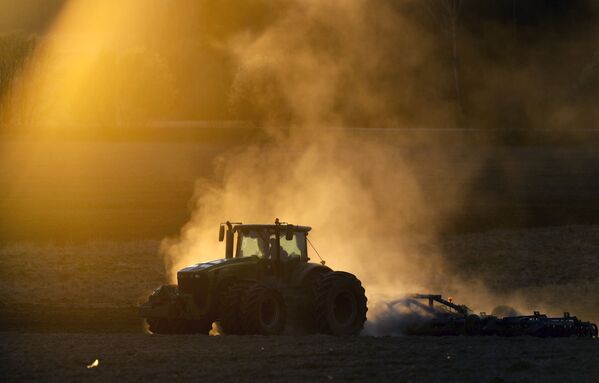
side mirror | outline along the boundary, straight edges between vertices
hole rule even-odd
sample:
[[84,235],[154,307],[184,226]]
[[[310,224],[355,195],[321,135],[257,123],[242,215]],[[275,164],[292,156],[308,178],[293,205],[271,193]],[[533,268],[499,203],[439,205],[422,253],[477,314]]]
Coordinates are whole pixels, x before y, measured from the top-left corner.
[[293,240],[294,236],[294,233],[292,229],[292,225],[287,225],[286,229],[285,238],[288,242],[289,241]]
[[224,239],[225,229],[224,225],[221,224],[219,230],[219,240],[221,243]]

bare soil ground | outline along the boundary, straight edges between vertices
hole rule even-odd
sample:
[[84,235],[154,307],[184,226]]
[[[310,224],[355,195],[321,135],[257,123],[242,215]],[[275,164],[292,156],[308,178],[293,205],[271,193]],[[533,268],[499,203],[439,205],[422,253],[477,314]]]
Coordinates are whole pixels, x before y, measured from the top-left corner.
[[[17,243],[0,247],[0,381],[40,380],[44,381],[117,380],[160,381],[168,380],[237,381],[271,380],[276,381],[343,381],[444,382],[448,381],[517,382],[533,381],[564,382],[599,382],[599,340],[475,337],[414,338],[402,337],[370,337],[336,338],[324,336],[283,337],[189,336],[161,336],[145,334],[135,308],[153,287],[163,282],[164,271],[158,241],[114,242],[97,241],[79,245],[57,246]],[[480,280],[498,294],[508,286],[537,304],[564,307],[587,320],[596,320],[599,280],[595,272],[599,266],[599,229],[592,225],[554,228],[498,230],[474,234],[453,235],[444,239],[443,246],[456,273],[463,278]],[[101,361],[99,368],[85,368],[97,358]]]
[[453,272],[464,282],[477,281],[494,296],[494,300],[510,303],[530,313],[534,310],[548,311],[554,315],[561,315],[565,310],[584,319],[599,322],[599,256],[599,226],[567,226],[563,227],[494,230],[483,233],[474,233],[449,236],[442,242],[443,251]]
[[[599,342],[595,340],[569,339],[497,338],[409,338],[405,337],[387,338],[358,337],[338,338],[323,336],[292,337],[182,336],[161,336],[138,334],[1,334],[0,339],[0,363],[3,381],[41,380],[46,381],[133,381],[286,381],[357,381],[416,382],[596,382],[599,377]],[[90,369],[85,367],[99,358],[99,367]]]
[[[383,338],[362,337],[340,338],[321,336],[294,337],[180,336],[161,336],[137,334],[1,334],[0,339],[0,361],[2,381],[40,380],[45,381],[219,381],[223,382],[280,381],[360,381],[405,382],[595,382],[599,379],[599,342],[595,340],[567,339],[499,338]],[[85,367],[99,358],[99,367],[90,369]]]
[[0,248],[0,300],[8,307],[23,305],[35,305],[61,307],[85,307],[89,308],[114,307],[131,307],[143,302],[155,287],[163,283],[165,278],[165,270],[163,261],[159,251],[159,240],[129,242],[93,241],[85,244],[56,246],[27,243],[10,244]]

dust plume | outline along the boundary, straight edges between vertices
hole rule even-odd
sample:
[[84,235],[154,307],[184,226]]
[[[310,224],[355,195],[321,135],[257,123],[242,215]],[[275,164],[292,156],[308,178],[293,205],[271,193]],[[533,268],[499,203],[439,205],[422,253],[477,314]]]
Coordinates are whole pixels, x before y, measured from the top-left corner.
[[[250,101],[259,106],[279,105],[268,113],[265,125],[270,137],[268,142],[222,156],[217,166],[219,183],[201,179],[197,184],[192,217],[178,238],[164,240],[163,248],[170,278],[174,282],[176,270],[187,264],[222,257],[223,251],[216,239],[217,224],[225,220],[251,222],[272,222],[276,216],[291,223],[313,226],[310,236],[330,267],[355,273],[363,282],[371,298],[448,286],[452,283],[444,274],[444,259],[437,245],[437,236],[455,210],[462,206],[462,188],[475,168],[481,153],[448,149],[440,142],[406,142],[391,133],[377,138],[360,129],[334,129],[356,123],[355,116],[365,118],[372,127],[406,126],[409,117],[397,102],[409,98],[415,86],[413,76],[433,54],[426,34],[401,11],[381,1],[374,6],[365,1],[291,2],[284,16],[260,33],[244,33],[231,39],[229,45],[238,65],[231,97],[232,104]],[[437,180],[436,172],[451,171],[456,177],[446,181]],[[398,80],[392,84],[384,82],[386,76]],[[290,121],[289,128],[281,128],[283,121]],[[454,167],[455,158],[461,158],[460,165]]]
[[[443,76],[426,75],[432,73],[443,73],[439,39],[423,22],[422,8],[412,1],[396,2],[338,1],[324,2],[315,1],[286,1],[280,14],[262,28],[232,35],[224,45],[236,64],[229,101],[234,111],[252,113],[261,121],[268,138],[266,142],[224,154],[216,163],[215,181],[204,179],[197,181],[191,218],[178,237],[164,240],[162,246],[169,279],[174,282],[178,268],[188,264],[222,257],[224,250],[216,240],[217,224],[225,220],[249,222],[272,222],[275,217],[292,223],[313,226],[311,238],[331,268],[353,272],[364,282],[372,309],[404,293],[423,292],[451,294],[476,310],[491,312],[498,304],[509,304],[524,312],[531,307],[531,301],[517,291],[499,294],[491,291],[482,280],[474,277],[463,280],[443,246],[441,235],[452,223],[452,218],[471,203],[470,186],[492,153],[484,146],[454,145],[441,139],[406,139],[401,128],[457,126],[461,118],[456,111],[455,100],[439,92],[446,84],[437,83]],[[377,320],[378,332],[393,333],[384,326],[394,321],[385,310],[373,309],[369,314],[369,321]],[[470,110],[484,111],[495,103],[483,97],[475,106],[472,97],[463,104]],[[489,60],[465,46],[466,55],[482,67],[493,68]],[[536,123],[543,124],[543,107],[530,113]],[[502,123],[487,111],[485,126]],[[489,74],[491,83],[501,78],[501,69]],[[526,76],[530,67],[515,70],[514,76]],[[530,85],[535,98],[541,87]],[[483,91],[492,99],[492,92]]]

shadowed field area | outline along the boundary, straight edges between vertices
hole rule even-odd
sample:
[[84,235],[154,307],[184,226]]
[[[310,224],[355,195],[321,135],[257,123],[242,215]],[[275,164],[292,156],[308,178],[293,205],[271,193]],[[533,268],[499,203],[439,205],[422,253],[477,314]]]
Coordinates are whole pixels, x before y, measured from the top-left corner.
[[[294,381],[368,381],[395,382],[518,382],[525,381],[566,382],[595,381],[599,376],[599,344],[597,340],[579,339],[493,338],[404,338],[382,338],[360,337],[340,338],[321,336],[294,337],[224,336],[217,337],[197,336],[155,336],[140,334],[87,335],[83,334],[0,334],[0,359],[3,381],[30,380],[59,381],[98,381],[121,380],[183,381],[187,380],[245,382],[263,380],[287,382]],[[99,358],[99,366],[90,370],[85,367]]]

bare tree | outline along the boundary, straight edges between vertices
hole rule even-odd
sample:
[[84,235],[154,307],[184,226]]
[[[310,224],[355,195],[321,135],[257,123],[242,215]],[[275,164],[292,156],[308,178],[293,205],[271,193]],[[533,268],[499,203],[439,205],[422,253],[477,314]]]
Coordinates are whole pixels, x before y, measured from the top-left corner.
[[460,63],[459,64],[457,28],[459,17],[462,6],[462,0],[426,0],[424,3],[435,23],[447,39],[450,45],[454,88],[457,106],[460,119],[463,119],[463,110],[460,79],[459,69]]

